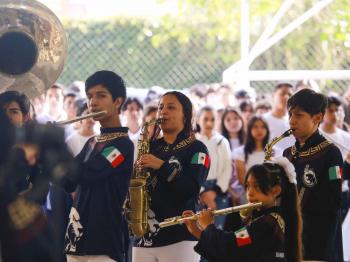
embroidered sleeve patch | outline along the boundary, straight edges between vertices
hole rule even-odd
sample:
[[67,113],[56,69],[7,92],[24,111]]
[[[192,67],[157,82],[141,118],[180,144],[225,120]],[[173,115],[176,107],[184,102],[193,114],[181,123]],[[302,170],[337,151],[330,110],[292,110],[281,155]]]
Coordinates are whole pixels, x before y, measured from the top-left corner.
[[338,166],[332,166],[334,167],[330,167],[328,172],[329,174],[329,180],[334,180],[341,179],[342,175],[342,169]]
[[210,163],[210,159],[208,155],[204,153],[200,152],[198,152],[192,157],[191,164],[201,164],[205,166],[207,168],[209,167]]
[[102,151],[102,154],[111,164],[114,168],[121,164],[124,160],[124,156],[121,153],[116,147],[111,146],[106,148]]
[[240,229],[236,231],[235,231],[234,235],[235,234],[237,245],[239,247],[251,244],[252,242],[252,241],[249,235],[248,231],[246,227],[244,227]]

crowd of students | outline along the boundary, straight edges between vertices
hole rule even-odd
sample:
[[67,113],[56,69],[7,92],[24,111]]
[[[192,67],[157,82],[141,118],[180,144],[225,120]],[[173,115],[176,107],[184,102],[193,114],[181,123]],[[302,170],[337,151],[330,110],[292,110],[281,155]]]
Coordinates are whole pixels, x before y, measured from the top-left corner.
[[[348,130],[350,107],[350,96],[341,97],[333,93],[326,96],[314,91],[307,81],[300,81],[295,85],[285,82],[276,85],[270,96],[255,96],[251,91],[233,90],[227,85],[195,85],[186,92],[158,90],[149,94],[144,101],[136,97],[128,97],[123,79],[112,71],[98,71],[87,79],[83,87],[76,83],[67,89],[56,83],[42,97],[31,100],[15,90],[0,94],[1,121],[7,138],[2,140],[0,188],[2,213],[1,252],[5,261],[156,261],[160,262],[185,261],[302,261],[350,261],[350,247],[345,240],[350,233],[342,230],[342,223],[349,220],[349,175],[350,151],[346,148],[350,137]],[[151,176],[148,188],[150,193],[149,232],[141,238],[133,238],[130,244],[123,204],[126,198],[133,165],[150,170]],[[241,205],[248,202],[262,202],[264,206],[242,218],[236,214],[214,217],[212,210]],[[149,127],[150,153],[137,157],[137,145],[143,123],[156,118],[164,118],[162,125]],[[196,221],[163,229],[159,229],[159,222],[169,217],[190,215],[200,212]],[[14,203],[35,211],[27,223],[14,229],[15,220],[12,212]],[[89,113],[105,110],[107,114],[63,126],[65,132],[51,131],[59,129],[55,123]],[[270,141],[291,128],[293,135],[282,140],[274,147],[272,159],[266,162],[264,148]],[[27,125],[32,120],[41,123],[53,123],[39,132],[35,125]],[[23,230],[28,230],[31,241],[18,242],[18,235],[23,236]],[[42,225],[33,231],[33,223]],[[14,250],[19,247],[24,251],[20,254]],[[68,151],[76,157],[70,159]],[[132,246],[132,255],[127,251]],[[50,240],[54,247],[47,245]]]

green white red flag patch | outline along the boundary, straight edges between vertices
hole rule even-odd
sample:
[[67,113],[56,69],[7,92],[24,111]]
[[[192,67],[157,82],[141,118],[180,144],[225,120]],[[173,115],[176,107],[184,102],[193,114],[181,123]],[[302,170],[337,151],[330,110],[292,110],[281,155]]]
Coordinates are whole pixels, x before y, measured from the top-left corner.
[[238,247],[248,245],[252,243],[252,241],[249,235],[248,231],[246,227],[244,227],[240,229],[236,231],[235,230],[236,242]]
[[338,166],[334,166],[329,168],[329,180],[334,180],[341,179],[342,175],[342,169]]
[[124,160],[124,156],[121,153],[116,147],[111,146],[106,148],[102,151],[102,154],[111,164],[114,168],[121,164]]
[[209,167],[210,163],[210,159],[208,155],[202,152],[198,152],[192,157],[191,164],[201,164],[205,166],[207,168]]

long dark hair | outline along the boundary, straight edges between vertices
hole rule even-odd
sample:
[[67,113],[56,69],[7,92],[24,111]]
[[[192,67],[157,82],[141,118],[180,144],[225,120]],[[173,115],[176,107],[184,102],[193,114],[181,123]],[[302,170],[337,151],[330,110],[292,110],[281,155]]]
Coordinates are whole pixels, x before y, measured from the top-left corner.
[[[177,91],[169,91],[162,95],[160,99],[168,95],[172,95],[176,97],[179,102],[182,106],[182,109],[184,117],[184,128],[183,130],[186,136],[192,136],[193,134],[192,121],[192,109],[193,111],[192,103],[188,97],[182,93]],[[152,140],[156,139],[158,135],[160,130],[159,127],[157,127],[151,139]]]
[[268,125],[264,119],[262,117],[258,116],[253,116],[249,121],[248,123],[247,130],[246,142],[244,146],[244,150],[245,160],[246,162],[248,159],[248,155],[252,153],[256,148],[256,142],[253,136],[252,135],[252,130],[254,125],[257,121],[261,121],[263,123],[264,127],[267,131],[266,135],[263,140],[263,148],[268,142],[270,133],[269,130]]
[[262,193],[266,195],[275,185],[280,185],[282,190],[279,196],[280,202],[280,212],[285,222],[285,245],[287,262],[300,262],[302,259],[302,245],[301,241],[302,223],[300,207],[298,201],[297,189],[296,184],[290,183],[284,170],[280,165],[269,162],[252,166],[248,171],[245,180],[245,186],[249,176],[253,176],[257,182],[259,188]]
[[[229,142],[230,140],[229,133],[225,125],[224,121],[226,117],[229,113],[234,113],[238,116],[242,123],[242,127],[240,131],[238,133],[238,139],[240,144],[242,144],[244,143],[245,135],[244,127],[243,122],[244,124],[243,118],[241,115],[239,110],[235,108],[231,107],[227,107],[224,111],[222,115],[221,122],[221,126],[222,134]],[[231,145],[231,143],[229,143],[230,145],[231,150],[232,150]]]

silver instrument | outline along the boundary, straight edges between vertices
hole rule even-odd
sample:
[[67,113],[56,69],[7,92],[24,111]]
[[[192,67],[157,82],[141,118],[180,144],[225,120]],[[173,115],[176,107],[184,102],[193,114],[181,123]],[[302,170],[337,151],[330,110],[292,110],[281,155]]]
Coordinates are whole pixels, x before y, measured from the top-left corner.
[[[259,203],[250,203],[238,206],[217,210],[213,210],[212,212],[214,216],[225,215],[235,212],[239,212],[243,211],[245,212],[262,207],[262,202],[257,202]],[[197,220],[198,218],[199,213],[194,214],[194,215],[187,217],[178,216],[176,217],[166,219],[158,225],[161,229],[162,228],[184,223],[185,221],[192,220]]]
[[28,97],[32,98],[44,93],[57,79],[62,71],[67,55],[67,38],[62,25],[59,20],[52,11],[42,4],[34,0],[0,0],[0,92],[11,90],[16,90],[25,93]]
[[60,125],[64,125],[74,123],[81,120],[94,117],[97,117],[107,114],[107,111],[99,111],[101,112],[96,112],[88,114],[74,118],[75,119],[60,121],[56,122],[56,124]]

